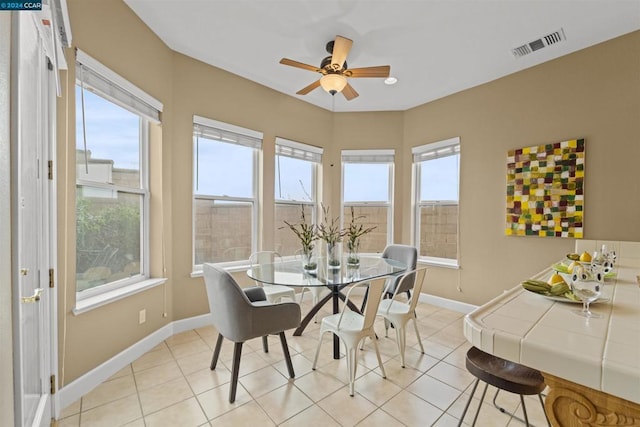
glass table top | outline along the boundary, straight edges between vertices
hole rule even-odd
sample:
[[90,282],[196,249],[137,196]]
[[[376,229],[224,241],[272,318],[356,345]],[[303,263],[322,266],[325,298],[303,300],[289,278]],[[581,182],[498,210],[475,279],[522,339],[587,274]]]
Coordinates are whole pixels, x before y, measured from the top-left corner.
[[402,273],[407,269],[406,265],[397,261],[376,256],[361,256],[359,266],[352,266],[345,263],[338,268],[328,268],[323,259],[318,259],[318,268],[313,271],[304,270],[302,264],[299,259],[259,265],[247,270],[247,275],[251,278],[262,283],[302,287],[336,285],[344,285],[370,279]]

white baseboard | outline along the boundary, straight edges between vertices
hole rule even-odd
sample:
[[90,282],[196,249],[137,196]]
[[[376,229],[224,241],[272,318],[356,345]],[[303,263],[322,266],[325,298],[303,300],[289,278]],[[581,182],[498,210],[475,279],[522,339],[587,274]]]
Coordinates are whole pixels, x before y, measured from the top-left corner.
[[420,296],[420,302],[426,303],[447,309],[455,311],[462,313],[467,314],[476,309],[477,306],[465,303],[436,296],[428,294],[422,293]]
[[178,320],[170,323],[157,330],[85,374],[58,390],[56,394],[57,400],[55,418],[59,417],[61,410],[74,402],[116,373],[165,340],[175,334],[211,324],[210,314],[205,314],[186,319]]

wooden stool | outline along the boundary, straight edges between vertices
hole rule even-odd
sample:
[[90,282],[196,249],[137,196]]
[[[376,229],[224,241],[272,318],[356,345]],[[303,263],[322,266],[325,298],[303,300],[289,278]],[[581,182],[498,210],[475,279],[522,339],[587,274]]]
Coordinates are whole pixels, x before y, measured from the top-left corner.
[[[469,372],[477,378],[468,401],[460,418],[458,426],[461,426],[480,380],[486,383],[478,409],[473,421],[472,426],[476,423],[489,383],[498,389],[493,400],[494,406],[504,413],[508,414],[529,426],[529,423],[523,395],[538,395],[544,411],[544,404],[541,393],[545,388],[544,379],[539,371],[521,365],[484,352],[475,347],[468,349],[466,357],[466,366]],[[524,420],[507,411],[496,404],[496,398],[501,389],[512,393],[519,394],[524,415]]]

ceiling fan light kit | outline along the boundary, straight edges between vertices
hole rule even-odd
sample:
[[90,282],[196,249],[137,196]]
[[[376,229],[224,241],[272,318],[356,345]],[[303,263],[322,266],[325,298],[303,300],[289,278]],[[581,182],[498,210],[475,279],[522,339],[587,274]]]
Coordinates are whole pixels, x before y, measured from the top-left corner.
[[333,95],[337,93],[342,91],[347,84],[347,78],[340,74],[326,74],[320,78],[320,84],[323,89],[327,92]]
[[316,67],[286,58],[280,60],[281,64],[316,72],[323,75],[319,80],[312,83],[297,92],[298,95],[305,95],[318,87],[322,87],[326,91],[332,95],[338,93],[342,93],[348,101],[360,96],[348,82],[346,78],[388,78],[390,74],[390,65],[350,69],[347,68],[346,58],[354,41],[338,35],[335,40],[327,43],[326,48],[331,55],[322,59],[320,67]]

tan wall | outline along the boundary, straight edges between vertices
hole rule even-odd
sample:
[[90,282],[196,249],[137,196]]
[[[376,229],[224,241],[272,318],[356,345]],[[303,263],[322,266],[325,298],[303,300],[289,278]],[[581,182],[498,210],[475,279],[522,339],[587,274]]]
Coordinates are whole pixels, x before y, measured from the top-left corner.
[[432,270],[425,291],[444,297],[479,304],[513,286],[523,278],[544,268],[574,247],[573,239],[505,236],[506,154],[509,149],[585,137],[586,151],[585,182],[585,239],[640,240],[640,194],[636,172],[640,148],[640,31],[619,38],[405,112],[405,148],[457,136],[461,138],[460,238],[461,270]]
[[[171,226],[171,198],[170,187],[162,183],[171,181],[172,71],[172,52],[121,2],[82,1],[70,0],[69,7],[74,45],[164,103],[163,126],[152,126],[150,133],[150,150],[151,166],[150,177],[152,218],[151,223],[151,268],[153,277],[170,277],[166,284],[79,315],[74,315],[71,311],[75,305],[75,102],[74,84],[75,78],[73,49],[66,52],[70,70],[62,75],[63,97],[58,99],[58,141],[57,160],[58,220],[59,334],[59,385],[63,386],[135,343],[172,320],[171,299],[172,276],[170,264],[163,268],[162,241],[164,237],[167,261],[172,259]],[[143,325],[138,325],[138,312],[146,308],[147,320]]]
[[[262,231],[259,248],[272,249],[274,244],[273,163],[275,136],[324,147],[322,179],[323,200],[337,213],[340,199],[340,149],[396,148],[395,182],[394,242],[411,244],[411,147],[455,136],[461,136],[460,248],[462,269],[431,268],[426,292],[475,304],[482,303],[557,259],[574,246],[570,239],[504,237],[506,151],[512,148],[584,136],[587,142],[585,237],[591,239],[640,240],[640,228],[635,223],[640,216],[640,195],[629,182],[639,153],[640,79],[640,31],[612,41],[405,112],[332,113],[171,51],[121,2],[69,0],[74,44],[164,103],[163,126],[152,129],[151,163],[162,167],[152,169],[152,262],[154,275],[169,277],[167,284],[77,316],[70,314],[75,302],[74,215],[75,167],[74,104],[72,67],[63,88],[66,94],[60,101],[58,166],[60,289],[60,345],[62,382],[66,384],[171,321],[206,313],[208,309],[202,278],[192,278],[192,118],[194,114],[264,132],[260,226]],[[138,326],[138,310],[147,308],[147,323]],[[162,269],[162,238],[165,246],[166,272]],[[234,275],[244,284],[250,283],[242,272]]]

